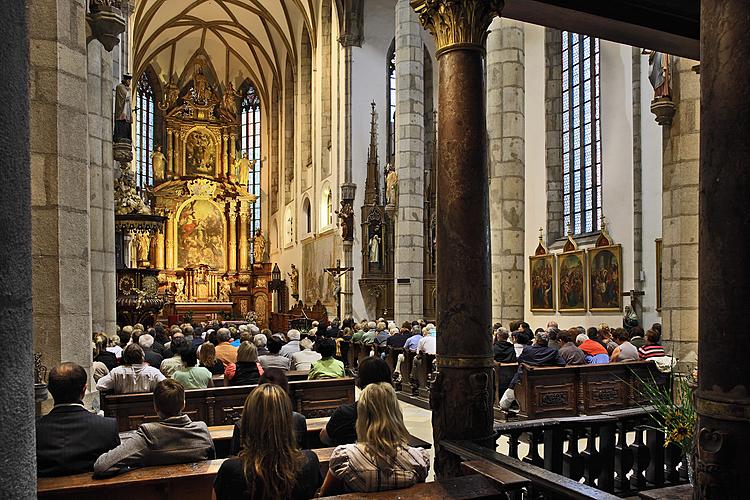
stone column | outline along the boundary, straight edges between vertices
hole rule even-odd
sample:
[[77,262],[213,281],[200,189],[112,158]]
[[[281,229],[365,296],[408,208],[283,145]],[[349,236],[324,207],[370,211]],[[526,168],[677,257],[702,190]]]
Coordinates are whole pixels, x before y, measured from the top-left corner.
[[230,273],[234,273],[237,268],[237,250],[236,229],[237,211],[236,200],[229,200],[229,214],[228,221],[229,219],[228,244],[228,264],[227,271]]
[[506,324],[524,318],[524,299],[525,295],[524,278],[524,232],[525,228],[524,193],[525,148],[524,87],[525,78],[524,33],[523,24],[506,19],[495,18],[491,25],[487,41],[486,67],[487,71],[487,121],[489,186],[490,192],[490,219],[492,278],[492,319]]
[[750,159],[750,103],[747,98],[750,87],[750,19],[750,3],[746,0],[702,0],[701,7],[701,135],[699,222],[699,280],[701,288],[699,302],[699,386],[696,404],[699,415],[697,479],[697,497],[704,499],[743,498],[746,494],[746,472],[742,464],[750,462],[750,365],[747,361],[747,335],[742,326],[747,322],[748,300],[750,296],[750,260],[747,256],[747,243],[750,232],[750,218],[742,202],[750,191],[750,178],[747,174]]
[[[0,107],[0,126],[3,139],[0,143],[0,169],[3,173],[3,180],[0,184],[0,225],[7,234],[0,241],[0,331],[4,332],[7,340],[13,339],[13,353],[0,366],[3,382],[0,386],[0,398],[6,402],[0,416],[0,428],[5,429],[0,440],[0,453],[7,458],[0,474],[3,496],[10,498],[36,498],[36,466],[34,416],[32,318],[32,258],[31,254],[32,238],[29,139],[29,29],[34,29],[34,23],[27,22],[27,9],[13,0],[3,0],[0,4],[0,28],[6,38],[0,57],[0,97],[4,105]],[[32,54],[41,57],[54,42],[42,46],[31,44]]]
[[494,16],[498,14],[503,4],[502,0],[413,0],[412,5],[420,16],[421,23],[435,35],[439,68],[437,240],[437,352],[438,374],[431,390],[431,400],[435,450],[435,470],[439,478],[460,475],[459,460],[438,445],[443,438],[471,440],[494,449],[493,430],[493,398],[494,384],[490,329],[491,328],[488,183],[485,146],[486,136],[485,111],[482,96],[484,92],[484,71],[483,60],[486,32]]
[[248,269],[248,249],[249,245],[248,238],[248,227],[249,211],[250,209],[248,200],[240,200],[240,225],[239,248],[239,270],[243,271]]
[[666,344],[671,345],[673,354],[682,362],[696,363],[698,335],[698,278],[699,274],[698,255],[698,230],[700,114],[700,77],[691,69],[697,62],[680,58],[674,58],[672,98],[677,110],[671,124],[663,126],[662,267],[662,306],[663,338]]
[[176,213],[172,211],[165,211],[165,215],[167,216],[165,227],[166,265],[166,269],[173,269],[176,267],[175,254],[175,248],[176,242],[174,237],[175,235],[175,221]]
[[221,158],[221,165],[220,178],[226,178],[227,173],[229,170],[228,143],[228,137],[226,132],[222,131],[220,139],[221,139],[221,149],[222,153]]
[[90,227],[89,126],[87,89],[86,1],[59,2],[55,0],[29,0],[28,7],[35,21],[29,24],[31,42],[30,125],[30,142],[32,173],[32,251],[34,268],[30,278],[33,286],[33,322],[35,349],[43,354],[43,363],[49,367],[65,360],[75,362],[89,370],[92,358],[90,346],[92,325]]
[[424,176],[424,69],[422,31],[417,17],[408,0],[399,0],[396,4],[396,24],[395,47],[396,69],[396,146],[395,165],[398,175],[398,188],[394,263],[395,291],[394,316],[397,324],[423,316]]

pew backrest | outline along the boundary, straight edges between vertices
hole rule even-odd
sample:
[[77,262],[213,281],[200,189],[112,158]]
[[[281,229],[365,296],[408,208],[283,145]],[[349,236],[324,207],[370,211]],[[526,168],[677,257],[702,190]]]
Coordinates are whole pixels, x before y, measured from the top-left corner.
[[[248,385],[185,390],[186,407],[185,412],[192,420],[206,422],[207,426],[230,425],[240,418],[246,397],[258,385]],[[340,405],[354,403],[354,379],[349,377],[335,379],[307,380],[289,381],[289,390],[294,410],[309,418],[329,417]],[[119,431],[136,430],[142,423],[159,420],[153,407],[153,393],[148,393],[115,395],[104,393],[101,397],[101,408],[106,416],[116,418]]]

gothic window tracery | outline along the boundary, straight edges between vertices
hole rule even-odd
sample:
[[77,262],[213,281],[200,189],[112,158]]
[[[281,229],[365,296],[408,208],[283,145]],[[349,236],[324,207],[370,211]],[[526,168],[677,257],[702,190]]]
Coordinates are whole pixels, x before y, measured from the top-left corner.
[[254,84],[249,84],[243,87],[240,115],[240,154],[244,153],[250,161],[255,161],[254,165],[248,175],[248,192],[256,196],[256,200],[251,210],[249,224],[249,234],[255,234],[256,230],[261,228],[261,169],[262,165],[261,158],[261,102]]
[[601,129],[600,122],[600,69],[599,40],[586,35],[562,31],[562,122],[563,194],[564,222],[574,235],[598,231],[601,217],[602,181]]
[[136,91],[136,142],[135,146],[136,176],[136,183],[139,191],[145,187],[153,185],[153,168],[151,155],[154,149],[154,92],[145,72],[138,80]]

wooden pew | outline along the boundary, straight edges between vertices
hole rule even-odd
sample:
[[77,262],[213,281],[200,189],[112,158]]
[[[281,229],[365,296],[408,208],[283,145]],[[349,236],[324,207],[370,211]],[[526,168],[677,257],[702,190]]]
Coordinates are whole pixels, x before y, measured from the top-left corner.
[[343,500],[356,500],[364,498],[371,499],[438,499],[457,500],[472,499],[491,499],[504,498],[504,493],[506,489],[495,481],[481,474],[473,474],[433,482],[421,483],[405,489],[368,493],[353,493],[321,498]]
[[[231,442],[234,430],[234,424],[228,425],[213,426],[209,427],[209,432],[213,440],[216,451],[217,458],[224,458],[230,455]],[[309,448],[315,448],[320,447],[320,441],[319,434],[326,426],[330,417],[322,417],[320,418],[313,418],[307,419],[307,434],[305,442]]]
[[98,500],[105,498],[109,500],[171,500],[210,499],[216,475],[224,459],[167,466],[156,466],[133,470],[109,479],[92,479],[92,473],[86,473],[70,476],[50,478],[39,478],[37,484],[37,496],[41,499]]
[[[337,379],[307,380],[292,381],[288,384],[294,410],[309,418],[328,417],[341,405],[354,403],[354,379],[348,377]],[[231,425],[240,417],[247,395],[257,386],[249,385],[190,390],[186,391],[186,406],[185,413],[193,420],[206,422],[207,426],[224,425]],[[141,423],[159,420],[153,408],[153,393],[118,395],[101,395],[101,408],[106,416],[117,418],[119,431],[135,430]]]

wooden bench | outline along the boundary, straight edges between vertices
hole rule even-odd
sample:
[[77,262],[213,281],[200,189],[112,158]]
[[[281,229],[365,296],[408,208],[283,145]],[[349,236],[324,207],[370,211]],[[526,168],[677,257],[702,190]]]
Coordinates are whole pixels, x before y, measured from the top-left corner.
[[[288,384],[294,410],[310,418],[329,417],[341,404],[354,404],[355,398],[354,378],[347,377],[336,379],[306,380],[292,381]],[[186,414],[196,421],[204,421],[208,426],[231,425],[240,417],[246,397],[257,385],[248,385],[186,390]],[[141,423],[159,420],[153,408],[153,393],[134,394],[114,395],[110,394],[101,396],[101,408],[106,416],[117,418],[119,431],[135,430]]]
[[520,383],[515,387],[515,395],[520,408],[519,416],[531,419],[558,417],[571,417],[579,415],[595,415],[610,411],[639,406],[638,394],[633,388],[640,385],[637,379],[650,380],[652,376],[658,380],[663,378],[653,362],[645,361],[628,362],[593,365],[573,365],[561,367],[546,367],[522,365],[522,374]]
[[[214,442],[217,457],[222,459],[230,455],[231,443],[234,430],[234,424],[227,425],[213,426],[209,427],[209,432]],[[315,418],[307,419],[307,435],[304,442],[310,448],[316,448],[320,446],[320,433],[326,426],[330,417]]]

